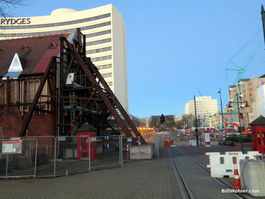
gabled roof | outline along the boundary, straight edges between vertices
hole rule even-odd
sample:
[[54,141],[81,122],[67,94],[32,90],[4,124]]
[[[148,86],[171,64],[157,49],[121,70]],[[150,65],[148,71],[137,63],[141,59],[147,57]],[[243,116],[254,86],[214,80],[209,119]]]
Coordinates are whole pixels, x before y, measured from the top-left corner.
[[79,128],[78,128],[77,132],[93,131],[96,131],[96,128],[91,125],[90,124],[86,122],[87,123],[85,123]]
[[258,118],[249,124],[251,126],[261,125],[265,125],[265,116],[264,118],[261,114]]
[[68,38],[70,34],[65,34],[52,35],[33,37],[14,39],[0,40],[0,77],[5,76],[8,71],[13,59],[15,54],[17,53],[23,67],[23,71],[22,71],[21,75],[28,75],[44,73],[47,67],[51,57],[58,56],[60,51],[59,38],[64,37]]

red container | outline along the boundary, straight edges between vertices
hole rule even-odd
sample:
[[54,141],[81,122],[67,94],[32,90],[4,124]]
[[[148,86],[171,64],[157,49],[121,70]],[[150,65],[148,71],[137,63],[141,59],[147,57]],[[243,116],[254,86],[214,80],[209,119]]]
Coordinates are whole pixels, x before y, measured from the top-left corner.
[[257,119],[250,123],[251,128],[252,144],[252,150],[257,150],[261,153],[265,154],[265,117],[261,116],[257,118]]

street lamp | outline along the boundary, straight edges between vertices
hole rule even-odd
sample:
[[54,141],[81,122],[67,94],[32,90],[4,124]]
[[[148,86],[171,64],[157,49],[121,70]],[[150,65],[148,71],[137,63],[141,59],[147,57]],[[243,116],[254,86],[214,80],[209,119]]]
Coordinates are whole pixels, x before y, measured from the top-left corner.
[[[236,102],[231,102],[231,100],[227,106],[228,108],[232,109],[232,103],[236,103],[237,105],[238,123],[239,122],[238,132],[240,133],[240,137],[241,149],[242,153],[244,153],[243,146],[242,131],[241,119],[243,119],[243,113],[240,112],[240,107],[249,107],[248,102],[246,101],[242,101],[242,96],[238,96],[240,95],[237,93],[236,94]],[[240,97],[240,101],[239,99]]]
[[194,95],[194,102],[195,116],[195,127],[196,141],[196,146],[199,146],[199,141],[198,128],[197,115],[196,102],[196,98]]

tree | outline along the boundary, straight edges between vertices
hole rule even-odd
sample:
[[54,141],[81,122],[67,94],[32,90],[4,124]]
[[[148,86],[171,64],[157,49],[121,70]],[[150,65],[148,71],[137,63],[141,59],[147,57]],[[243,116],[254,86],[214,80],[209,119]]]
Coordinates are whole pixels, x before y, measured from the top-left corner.
[[193,127],[194,127],[194,123],[195,119],[194,115],[190,114],[186,114],[182,116],[181,124],[183,128],[184,127],[189,129]]
[[7,13],[10,13],[10,9],[16,7],[16,6],[20,6],[24,4],[22,3],[26,0],[0,0],[0,17],[7,17],[11,15]]

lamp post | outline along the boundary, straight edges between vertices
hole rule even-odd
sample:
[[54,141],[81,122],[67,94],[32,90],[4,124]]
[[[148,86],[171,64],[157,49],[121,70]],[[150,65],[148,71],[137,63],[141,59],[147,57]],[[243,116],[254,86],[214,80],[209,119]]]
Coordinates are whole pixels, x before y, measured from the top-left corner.
[[240,116],[241,118],[240,109],[239,100],[239,96],[237,92],[236,94],[236,98],[237,102],[236,100],[238,111],[238,117],[239,123],[238,132],[240,133],[240,137],[241,149],[242,153],[244,153],[243,146],[242,131],[241,122],[240,118],[241,120]]
[[196,141],[196,146],[199,146],[199,142],[198,127],[197,118],[196,103],[196,98],[194,94],[194,102],[195,116],[195,127]]

